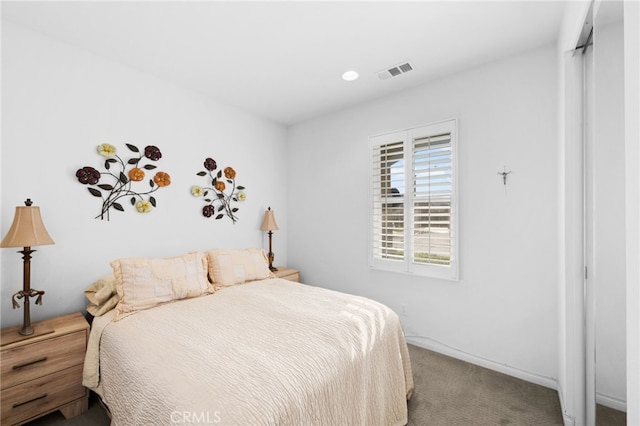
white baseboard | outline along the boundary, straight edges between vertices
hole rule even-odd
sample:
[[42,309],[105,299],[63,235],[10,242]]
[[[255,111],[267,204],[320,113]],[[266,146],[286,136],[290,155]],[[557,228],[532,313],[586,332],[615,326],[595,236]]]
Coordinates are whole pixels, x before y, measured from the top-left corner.
[[596,393],[596,403],[616,410],[626,412],[627,410],[627,406],[626,401],[613,397],[601,394],[602,393]]
[[473,355],[448,346],[432,339],[420,336],[406,336],[407,342],[426,349],[436,352],[477,365],[533,383],[558,391],[558,382],[553,378],[526,371],[521,369]]

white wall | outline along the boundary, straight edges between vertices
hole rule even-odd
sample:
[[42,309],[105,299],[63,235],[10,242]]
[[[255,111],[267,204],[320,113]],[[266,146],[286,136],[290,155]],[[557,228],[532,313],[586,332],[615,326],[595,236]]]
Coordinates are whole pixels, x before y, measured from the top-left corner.
[[[32,288],[46,290],[43,307],[32,305],[32,320],[84,309],[83,290],[94,280],[110,271],[109,260],[131,256],[169,256],[216,247],[235,248],[266,246],[265,238],[259,230],[264,210],[271,205],[282,229],[274,238],[274,249],[278,262],[286,264],[286,243],[287,227],[285,176],[286,128],[187,91],[149,75],[106,60],[4,21],[2,25],[2,186],[1,229],[3,237],[11,224],[15,207],[29,197],[40,207],[45,224],[56,245],[38,247],[32,261]],[[96,146],[104,142],[113,143],[123,154],[126,142],[139,146],[158,145],[164,154],[159,166],[171,175],[173,183],[155,194],[159,207],[144,216],[126,206],[127,212],[112,212],[110,222],[93,219],[100,210],[100,200],[91,196],[75,177],[75,170],[87,164],[103,171],[101,158],[96,152]],[[220,166],[233,166],[237,172],[237,182],[246,186],[247,200],[239,206],[239,220],[234,226],[228,218],[217,221],[200,216],[202,201],[191,197],[190,186],[205,182],[195,174],[201,170],[204,157],[217,159]],[[22,322],[22,310],[12,310],[10,298],[22,285],[22,261],[15,249],[2,249],[2,290],[0,300],[3,327]]]
[[625,299],[626,288],[625,235],[625,210],[624,123],[624,60],[622,15],[619,22],[599,26],[597,17],[594,33],[595,122],[594,131],[595,140],[593,166],[594,188],[594,267],[591,273],[594,284],[595,308],[596,385],[596,398],[598,402],[617,409],[626,410],[626,316]]
[[[550,46],[436,81],[413,90],[293,126],[289,133],[289,205],[289,265],[300,268],[303,282],[378,299],[397,311],[405,304],[407,315],[402,317],[405,330],[411,341],[552,387],[557,377],[557,203],[558,173],[555,167],[557,111],[556,63],[555,50]],[[454,282],[382,272],[368,269],[368,136],[380,133],[429,123],[453,117],[458,118],[461,255],[460,281]],[[504,166],[513,171],[505,187],[498,173]]]

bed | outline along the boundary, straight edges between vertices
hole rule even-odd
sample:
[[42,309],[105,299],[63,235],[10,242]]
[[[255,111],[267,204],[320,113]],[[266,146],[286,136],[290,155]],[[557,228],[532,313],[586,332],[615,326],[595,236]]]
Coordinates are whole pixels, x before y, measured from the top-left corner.
[[180,300],[137,311],[116,321],[116,308],[94,318],[84,370],[84,384],[98,394],[108,407],[114,425],[206,424],[237,425],[401,425],[407,424],[407,401],[414,387],[407,347],[398,316],[386,306],[369,299],[275,278],[269,277],[217,289],[214,293]]

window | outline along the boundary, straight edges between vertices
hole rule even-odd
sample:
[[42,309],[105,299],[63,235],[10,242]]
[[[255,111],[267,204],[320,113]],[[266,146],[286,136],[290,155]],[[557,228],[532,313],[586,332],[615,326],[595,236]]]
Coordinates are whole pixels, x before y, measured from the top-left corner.
[[416,128],[370,137],[371,178],[370,247],[370,265],[375,268],[453,279],[457,279],[458,251],[457,237],[456,166],[456,120],[451,120]]

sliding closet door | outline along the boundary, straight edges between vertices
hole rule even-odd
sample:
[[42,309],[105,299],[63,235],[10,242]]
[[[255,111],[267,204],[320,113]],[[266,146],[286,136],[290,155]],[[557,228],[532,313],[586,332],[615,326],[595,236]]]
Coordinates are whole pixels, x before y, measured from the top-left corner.
[[624,119],[624,42],[621,2],[601,1],[591,5],[576,51],[565,58],[565,70],[567,109],[565,159],[565,267],[566,328],[561,351],[566,364],[561,366],[559,382],[567,424],[592,426],[598,424],[596,403],[622,411],[626,411],[626,328],[625,311],[626,269]]
[[591,142],[587,186],[591,217],[587,236],[590,249],[590,272],[591,278],[587,280],[593,305],[595,364],[595,401],[599,404],[622,411],[626,411],[626,261],[625,220],[625,176],[624,69],[624,55],[623,6],[621,1],[602,1],[595,10],[593,43],[591,87],[593,94],[588,101],[591,112]]
[[584,178],[585,191],[584,196],[584,220],[585,228],[584,232],[585,262],[584,287],[585,343],[585,426],[592,426],[596,424],[596,397],[596,379],[595,320],[595,284],[594,269],[595,250],[594,246],[595,200],[594,184],[595,180],[595,113],[594,62],[594,37],[593,31],[587,45],[583,46],[583,100]]
[[[564,115],[564,124],[563,133],[564,143],[561,147],[560,155],[564,184],[560,188],[563,233],[560,240],[562,254],[561,265],[562,277],[560,291],[559,366],[558,389],[563,411],[564,423],[568,425],[585,425],[585,391],[584,280],[584,147],[583,57],[582,51],[572,49],[565,53],[563,60],[564,72],[563,84],[565,105],[563,109]],[[590,26],[580,38],[579,44],[585,43],[590,31]]]

